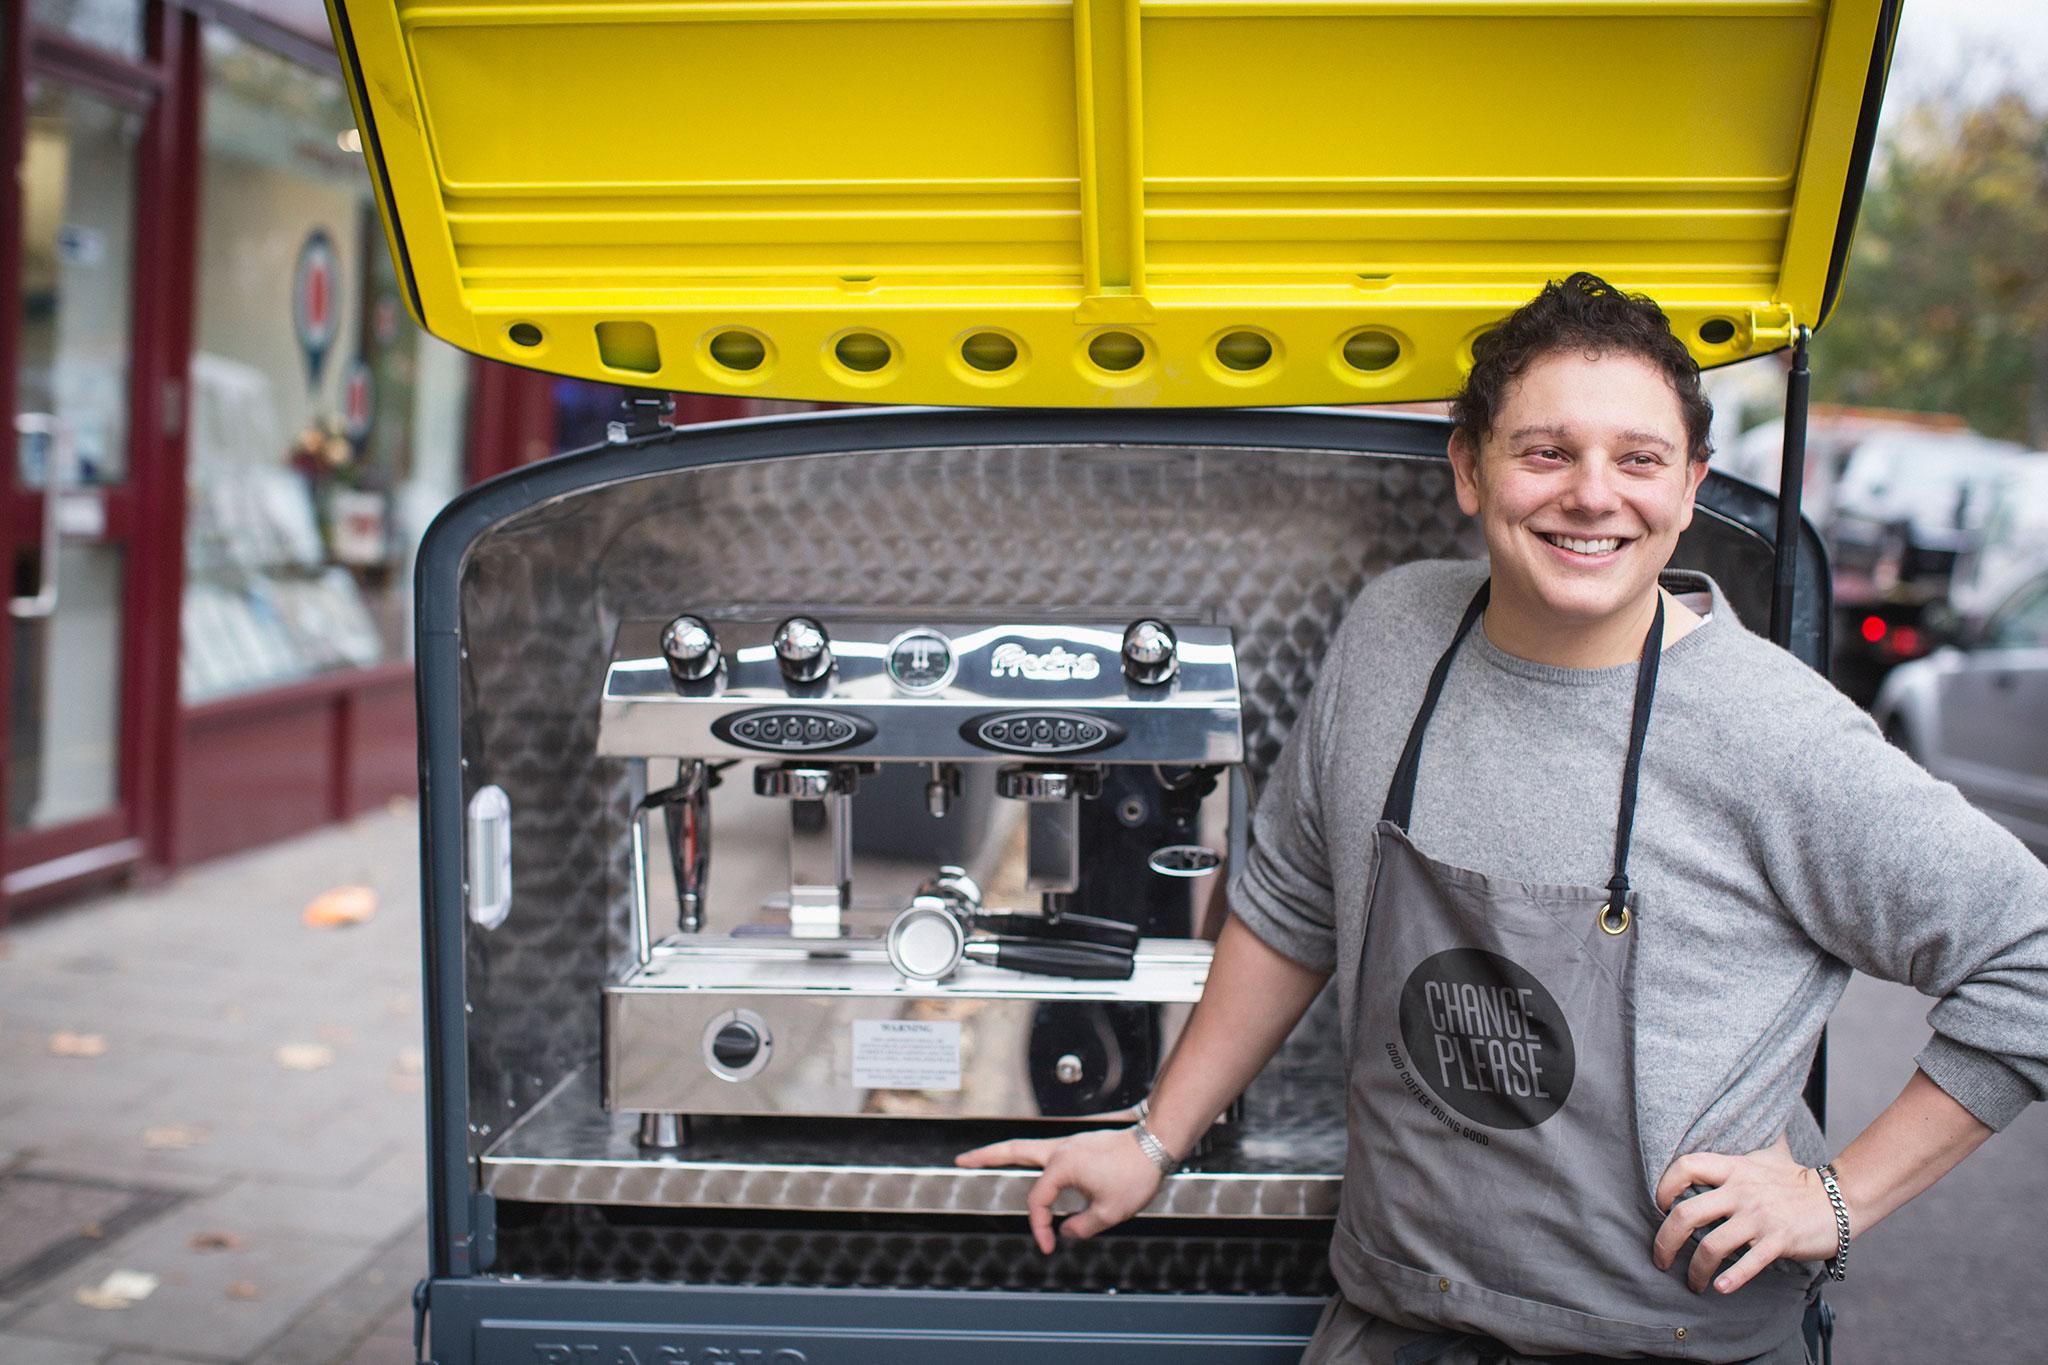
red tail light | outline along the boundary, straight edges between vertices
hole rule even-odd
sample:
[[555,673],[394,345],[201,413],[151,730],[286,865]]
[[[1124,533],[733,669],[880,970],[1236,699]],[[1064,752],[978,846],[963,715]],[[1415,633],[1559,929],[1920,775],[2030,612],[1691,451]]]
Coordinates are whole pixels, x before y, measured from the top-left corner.
[[1886,622],[1880,617],[1873,615],[1864,618],[1861,624],[1860,633],[1865,641],[1874,644],[1884,639],[1888,630]]

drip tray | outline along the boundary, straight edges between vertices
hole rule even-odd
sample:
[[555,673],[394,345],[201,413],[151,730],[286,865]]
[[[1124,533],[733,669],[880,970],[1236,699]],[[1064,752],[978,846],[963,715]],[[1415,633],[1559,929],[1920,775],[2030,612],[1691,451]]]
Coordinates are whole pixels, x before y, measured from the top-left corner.
[[[961,1150],[1008,1137],[1052,1135],[1090,1125],[949,1122],[847,1118],[692,1118],[687,1147],[674,1154],[656,1154],[638,1146],[636,1119],[603,1111],[594,1067],[570,1076],[501,1138],[481,1159],[484,1188],[498,1199],[538,1203],[974,1215],[1022,1213],[1036,1170],[964,1170],[951,1164]],[[1207,1148],[1167,1182],[1144,1216],[1154,1218],[1334,1219],[1343,1165],[1343,1088],[1335,1079],[1316,1077],[1296,1083],[1264,1080],[1247,1099],[1241,1121],[1218,1129]]]

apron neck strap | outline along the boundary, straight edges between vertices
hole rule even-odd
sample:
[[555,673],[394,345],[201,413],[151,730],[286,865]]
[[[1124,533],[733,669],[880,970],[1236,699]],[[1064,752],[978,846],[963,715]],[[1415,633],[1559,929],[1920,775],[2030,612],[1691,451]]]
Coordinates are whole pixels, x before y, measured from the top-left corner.
[[1625,904],[1629,889],[1626,869],[1636,807],[1640,770],[1661,658],[1665,616],[1662,590],[1656,589],[1656,609],[1639,660],[1629,743],[1623,775],[1615,839],[1614,872],[1607,885],[1611,895],[1610,904],[1618,908]]
[[[1623,774],[1612,875],[1606,885],[1616,905],[1623,904],[1630,888],[1626,870],[1636,805],[1640,770],[1659,668],[1665,617],[1662,590],[1657,593],[1654,615],[1639,658],[1630,735]],[[1437,706],[1459,647],[1482,617],[1490,597],[1490,579],[1476,592],[1453,638],[1434,668],[1421,706],[1415,718],[1383,806],[1381,819],[1406,831],[1411,818],[1424,735]]]
[[1490,597],[1490,578],[1481,584],[1466,611],[1451,642],[1438,661],[1430,678],[1423,703],[1414,720],[1385,802],[1381,819],[1406,830],[1410,820],[1424,734],[1436,707],[1458,649],[1483,614]]

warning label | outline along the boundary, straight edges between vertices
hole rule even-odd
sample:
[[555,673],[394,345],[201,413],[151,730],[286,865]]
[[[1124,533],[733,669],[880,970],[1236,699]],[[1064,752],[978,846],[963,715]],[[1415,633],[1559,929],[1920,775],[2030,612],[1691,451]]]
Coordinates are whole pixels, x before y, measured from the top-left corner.
[[879,1089],[956,1090],[961,1089],[961,1049],[960,1024],[956,1021],[885,1021],[866,1020],[853,1022],[852,1079],[855,1087]]

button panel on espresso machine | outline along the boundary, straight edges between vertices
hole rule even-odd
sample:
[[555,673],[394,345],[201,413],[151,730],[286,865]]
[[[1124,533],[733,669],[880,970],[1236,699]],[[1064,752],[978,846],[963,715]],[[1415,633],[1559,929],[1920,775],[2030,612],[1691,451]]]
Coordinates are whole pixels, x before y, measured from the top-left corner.
[[[1243,748],[1235,650],[1227,628],[1145,614],[1114,621],[997,623],[683,611],[666,620],[626,621],[619,626],[601,697],[599,752],[635,762],[644,789],[632,825],[633,956],[605,986],[605,1105],[638,1116],[644,1145],[683,1146],[692,1115],[872,1116],[999,1120],[1067,1119],[1126,1111],[1141,1100],[1202,990],[1211,955],[1188,913],[1166,934],[1147,907],[1204,899],[1223,860],[1224,822]],[[713,788],[785,804],[786,885],[765,896],[729,886],[712,863]],[[891,867],[922,866],[913,890],[855,887],[856,810],[891,847]],[[980,857],[995,882],[944,855],[932,833],[979,810]],[[664,845],[674,898],[674,926],[652,893]]]

